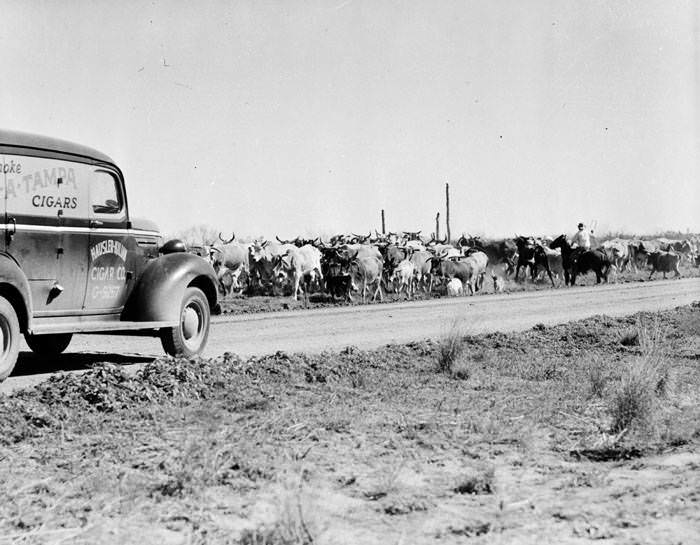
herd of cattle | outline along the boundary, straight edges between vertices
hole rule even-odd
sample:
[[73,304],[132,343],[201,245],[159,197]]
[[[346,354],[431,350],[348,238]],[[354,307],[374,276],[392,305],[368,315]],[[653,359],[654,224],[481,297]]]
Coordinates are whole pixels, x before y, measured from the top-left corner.
[[512,278],[516,281],[547,279],[555,286],[555,278],[563,278],[566,285],[575,285],[577,276],[591,272],[595,273],[597,282],[607,281],[610,270],[618,271],[648,269],[650,279],[656,272],[680,274],[679,265],[683,260],[695,266],[700,266],[699,239],[674,240],[661,238],[650,240],[612,239],[586,250],[571,247],[565,234],[556,238],[517,236],[511,239],[489,240],[463,235],[454,243],[421,237],[419,232],[411,232],[368,235],[338,235],[325,242],[320,239],[260,240],[244,243],[235,242],[235,233],[228,241],[219,236],[219,242],[189,247],[191,251],[209,260],[217,273],[222,293],[227,296],[233,292],[251,294],[305,296],[317,292],[351,301],[360,295],[362,300],[383,298],[383,290],[412,298],[418,289],[428,293],[438,288],[449,295],[473,294],[483,289],[484,279],[489,275],[494,291],[502,291],[506,280]]

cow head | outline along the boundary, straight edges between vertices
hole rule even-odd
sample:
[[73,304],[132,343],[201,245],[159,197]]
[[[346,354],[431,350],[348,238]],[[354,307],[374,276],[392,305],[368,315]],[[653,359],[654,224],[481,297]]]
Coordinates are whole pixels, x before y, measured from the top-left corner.
[[223,239],[222,234],[223,233],[219,232],[219,240],[224,244],[228,244],[232,242],[235,238],[235,232],[232,233],[232,237],[228,240]]

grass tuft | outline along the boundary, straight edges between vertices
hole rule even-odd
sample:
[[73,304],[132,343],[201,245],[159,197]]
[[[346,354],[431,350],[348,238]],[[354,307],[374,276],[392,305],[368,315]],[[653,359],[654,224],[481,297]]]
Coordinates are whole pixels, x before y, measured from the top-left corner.
[[623,371],[619,385],[611,397],[609,409],[612,418],[611,431],[616,434],[626,430],[636,429],[641,431],[648,430],[652,422],[652,418],[656,402],[656,389],[657,375],[654,367],[645,360],[638,360],[627,364]]
[[463,335],[457,322],[454,322],[448,332],[438,342],[437,365],[439,372],[451,374],[455,364],[464,353],[465,347],[463,340]]
[[494,481],[495,479],[495,472],[494,467],[490,466],[487,468],[474,474],[465,476],[454,489],[454,492],[461,494],[471,494],[475,495],[480,494],[492,494],[495,489]]
[[610,379],[610,375],[606,366],[601,359],[595,358],[591,360],[586,368],[586,376],[587,376],[590,393],[592,397],[602,398],[605,392],[608,383]]

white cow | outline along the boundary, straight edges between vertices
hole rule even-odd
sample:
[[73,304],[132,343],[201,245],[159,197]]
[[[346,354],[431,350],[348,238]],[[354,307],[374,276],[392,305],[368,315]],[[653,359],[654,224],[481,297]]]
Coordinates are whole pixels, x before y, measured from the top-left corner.
[[415,278],[416,268],[414,263],[409,259],[405,259],[397,265],[392,274],[390,281],[394,287],[394,291],[400,296],[402,290],[405,291],[407,298],[411,298],[415,291]]
[[305,297],[308,297],[311,285],[315,284],[320,287],[323,277],[321,270],[321,251],[310,245],[305,245],[299,248],[293,247],[288,249],[285,254],[276,257],[272,275],[279,284],[290,282],[293,288],[293,298],[298,301],[298,294],[301,288],[301,281],[304,280],[305,287],[304,291]]

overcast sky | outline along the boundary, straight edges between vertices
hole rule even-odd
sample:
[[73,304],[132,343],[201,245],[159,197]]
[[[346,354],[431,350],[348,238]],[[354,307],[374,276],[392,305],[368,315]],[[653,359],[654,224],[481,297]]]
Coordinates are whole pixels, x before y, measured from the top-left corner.
[[380,229],[380,209],[386,209],[388,229],[432,231],[438,210],[444,231],[444,184],[450,182],[452,231],[492,235],[572,233],[578,221],[597,220],[597,228],[641,233],[669,229],[700,231],[700,67],[697,2],[657,1],[359,1],[60,1],[2,0],[3,29],[0,38],[0,127],[60,137],[94,147],[111,156],[125,172],[132,214],[153,219],[169,233],[201,222],[242,235],[289,236]]

